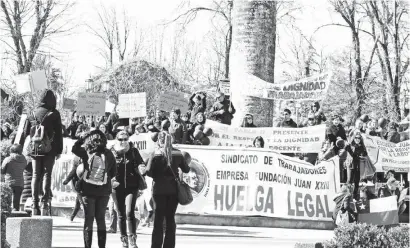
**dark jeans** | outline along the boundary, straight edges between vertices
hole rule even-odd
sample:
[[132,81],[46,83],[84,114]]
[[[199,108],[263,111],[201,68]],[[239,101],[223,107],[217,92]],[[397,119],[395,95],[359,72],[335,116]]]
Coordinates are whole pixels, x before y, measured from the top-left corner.
[[97,230],[100,231],[106,231],[105,216],[106,208],[108,204],[109,198],[109,196],[84,196],[82,197],[84,212],[84,230],[87,231],[91,231],[93,230],[93,226],[94,218],[95,218],[97,225]]
[[23,190],[23,187],[19,186],[13,186],[11,187],[12,191],[12,198],[13,210],[15,210],[19,211],[20,207],[20,201]]
[[116,188],[112,193],[113,200],[115,204],[117,210],[118,218],[118,222],[121,236],[127,236],[127,229],[129,234],[136,234],[137,225],[135,215],[135,210],[136,202],[138,194],[138,189],[135,188],[133,189]]
[[77,195],[76,201],[75,204],[73,211],[71,215],[72,218],[76,217],[76,216],[78,213],[80,209],[82,199],[80,195]]
[[[155,214],[153,231],[152,236],[152,243],[151,248],[175,248],[175,238],[176,230],[175,215],[177,208],[178,204],[177,195],[152,195],[155,203]],[[165,237],[163,240],[163,224],[165,218],[166,224]]]
[[358,190],[360,179],[360,170],[358,164],[357,166],[353,166],[353,168],[347,168],[347,183],[352,184],[354,184],[353,198],[358,199]]
[[41,200],[43,202],[48,202],[51,197],[51,178],[54,162],[55,164],[55,156],[44,156],[42,157],[36,157],[32,159],[33,174],[31,186],[32,190],[33,203],[38,203],[39,201],[40,185],[43,184],[43,190],[44,194]]

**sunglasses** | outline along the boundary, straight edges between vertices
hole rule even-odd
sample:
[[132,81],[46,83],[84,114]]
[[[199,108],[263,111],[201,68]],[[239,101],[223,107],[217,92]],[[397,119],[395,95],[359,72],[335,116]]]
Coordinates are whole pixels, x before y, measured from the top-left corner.
[[362,139],[360,137],[355,137],[354,139],[358,140]]
[[128,139],[126,138],[121,138],[123,139],[120,138],[116,140],[123,142],[121,141],[128,141]]
[[288,113],[284,113],[284,115],[290,115]]
[[310,121],[311,121],[315,120],[312,118],[307,119]]

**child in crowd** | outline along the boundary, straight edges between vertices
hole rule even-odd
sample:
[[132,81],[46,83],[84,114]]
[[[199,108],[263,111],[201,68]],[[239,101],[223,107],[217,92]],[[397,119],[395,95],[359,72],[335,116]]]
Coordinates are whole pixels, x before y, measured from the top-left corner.
[[20,200],[24,185],[24,181],[23,172],[27,164],[27,160],[22,153],[22,146],[18,144],[13,144],[10,149],[10,156],[5,159],[2,164],[1,169],[1,173],[5,175],[5,183],[11,187],[12,191],[12,197],[13,211],[19,211],[20,207]]

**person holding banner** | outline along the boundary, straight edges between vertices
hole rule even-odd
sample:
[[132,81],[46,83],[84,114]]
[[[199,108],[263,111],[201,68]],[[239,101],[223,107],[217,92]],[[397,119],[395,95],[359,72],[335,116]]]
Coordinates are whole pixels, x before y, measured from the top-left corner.
[[119,226],[123,247],[128,247],[129,244],[133,248],[137,248],[136,241],[137,236],[136,232],[138,224],[134,212],[139,191],[147,188],[145,180],[140,173],[139,166],[141,165],[145,166],[144,162],[137,148],[136,149],[129,140],[129,134],[125,131],[120,131],[116,137],[116,141],[111,150],[115,156],[117,168],[115,178],[119,184],[112,192],[112,197],[118,212]]
[[291,111],[288,109],[284,109],[283,114],[283,120],[278,123],[277,126],[277,127],[290,128],[297,128],[297,124],[295,123],[291,117]]
[[249,114],[246,114],[243,120],[241,127],[250,128],[256,128],[256,126],[254,124],[253,119],[253,115]]
[[[170,248],[175,248],[175,238],[176,230],[175,215],[178,205],[176,176],[179,176],[178,169],[181,169],[183,173],[187,173],[191,170],[184,156],[181,151],[172,148],[171,136],[166,132],[160,132],[158,135],[157,146],[154,153],[149,157],[147,165],[145,169],[147,175],[153,178],[153,197],[155,204],[155,211],[154,226],[152,236],[152,243],[151,248],[159,248],[163,247]],[[164,218],[166,223],[165,234],[165,239],[163,236],[163,224]]]
[[106,148],[107,140],[104,134],[99,130],[94,130],[84,134],[73,146],[72,151],[75,156],[73,162],[73,166],[76,170],[79,179],[76,185],[77,192],[81,195],[84,212],[84,222],[83,235],[85,248],[91,248],[92,244],[93,228],[94,219],[96,220],[97,226],[98,248],[105,248],[106,242],[106,231],[105,214],[111,192],[118,184],[115,180],[116,170],[116,161],[112,152]]
[[231,125],[231,121],[233,118],[236,111],[232,103],[232,102],[225,98],[225,97],[224,93],[220,92],[218,92],[216,97],[216,101],[209,111],[209,118],[214,120],[220,123],[228,125]]

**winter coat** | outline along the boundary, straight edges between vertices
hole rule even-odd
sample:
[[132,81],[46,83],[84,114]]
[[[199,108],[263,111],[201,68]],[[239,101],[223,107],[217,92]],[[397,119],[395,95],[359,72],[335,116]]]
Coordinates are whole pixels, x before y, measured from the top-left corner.
[[[236,111],[233,105],[229,100],[226,99],[222,102],[216,101],[209,111],[209,118],[216,121],[221,123],[224,124],[230,125],[234,115]],[[232,108],[231,110],[233,111],[229,112],[229,110],[230,106]],[[219,113],[219,111],[223,111],[223,114]]]
[[[32,125],[36,119],[40,121],[44,120],[42,124],[46,133],[50,138],[53,137],[51,144],[52,150],[46,155],[51,156],[55,156],[61,154],[63,150],[63,144],[62,125],[61,116],[58,110],[56,110],[56,98],[53,91],[47,89],[43,91],[39,106],[35,109],[34,114],[30,115],[25,123],[23,131],[23,137],[21,141],[20,139],[20,143],[24,148],[24,142],[27,136],[29,136]],[[52,114],[48,115],[49,111]]]
[[205,96],[201,98],[200,102],[197,104],[195,104],[195,102],[193,100],[196,95],[197,94],[194,94],[190,97],[189,102],[189,111],[188,111],[190,114],[190,122],[194,123],[196,120],[196,115],[200,112],[205,113],[206,109],[206,98]]
[[346,132],[345,131],[344,127],[340,124],[337,126],[336,126],[332,124],[327,128],[326,133],[327,140],[328,138],[331,143],[335,143],[337,139],[337,137],[341,137],[343,140],[347,140]]
[[5,174],[5,183],[9,185],[10,186],[14,186],[23,187],[24,185],[24,181],[23,172],[27,165],[27,161],[24,155],[13,153],[11,153],[10,156],[5,159],[2,163],[1,170],[2,174]]
[[[101,185],[96,185],[88,183],[82,179],[79,180],[79,184],[82,180],[81,194],[84,196],[109,196],[112,190],[112,186],[111,179],[115,178],[116,172],[116,162],[115,158],[113,154],[109,149],[105,149],[104,153],[105,159],[105,168],[107,179],[105,184]],[[84,170],[91,171],[93,165],[88,163],[88,155],[86,151],[82,146],[82,142],[83,141],[79,140],[73,145],[72,152],[75,156],[73,162],[73,169],[78,167],[82,163],[84,166]]]
[[176,120],[171,120],[170,123],[169,132],[172,136],[174,145],[175,144],[185,144],[187,140],[188,134],[188,132],[186,124],[180,119]]
[[388,141],[396,144],[400,142],[400,134],[396,131],[389,131],[386,135],[386,140]]
[[78,128],[82,123],[78,121],[75,121],[71,122],[71,123],[67,129],[68,132],[70,137],[72,138],[70,139],[77,139],[76,136],[77,130]]
[[130,149],[124,154],[120,154],[116,152],[114,148],[110,149],[113,153],[116,160],[116,172],[115,179],[120,185],[115,189],[120,189],[129,188],[138,189],[140,184],[143,179],[138,169],[139,165],[144,164],[144,161],[141,156],[138,150],[133,146],[130,141]]
[[277,125],[277,127],[290,128],[297,128],[297,124],[292,120],[294,119],[289,119],[288,121],[284,120],[279,122]]
[[145,129],[151,132],[158,132],[162,130],[161,125],[164,120],[168,120],[167,119],[166,117],[161,117],[159,118],[153,117],[146,123],[145,124]]
[[173,176],[172,170],[176,176],[178,176],[178,167],[185,173],[187,173],[191,170],[180,150],[173,149],[172,154],[172,160],[171,167],[172,171],[169,169],[165,158],[162,154],[152,153],[149,158],[147,164],[146,168],[146,172],[148,176],[153,178],[153,195],[177,195],[177,186],[174,175]]
[[360,161],[361,157],[365,157],[368,155],[367,152],[366,148],[364,145],[356,144],[353,141],[352,144],[347,145],[345,148],[345,150],[349,153],[353,160],[351,164],[349,165],[348,169],[360,168]]

